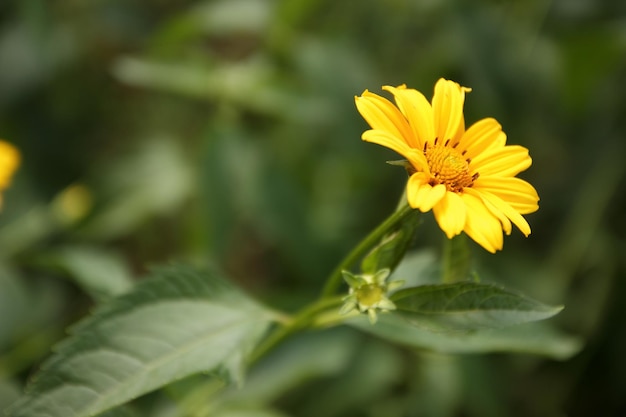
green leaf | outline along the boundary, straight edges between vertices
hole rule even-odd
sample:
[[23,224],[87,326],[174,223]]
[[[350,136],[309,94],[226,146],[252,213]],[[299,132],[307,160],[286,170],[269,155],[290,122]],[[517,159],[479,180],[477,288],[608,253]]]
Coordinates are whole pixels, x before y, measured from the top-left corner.
[[413,251],[406,254],[406,255],[396,269],[391,275],[388,280],[391,282],[396,281],[402,281],[405,288],[414,287],[427,284],[436,284],[440,283],[440,264],[438,255],[432,248],[424,248],[417,251]]
[[391,300],[396,304],[397,314],[401,314],[411,323],[421,328],[439,331],[467,331],[486,328],[498,328],[528,322],[545,319],[554,315],[562,310],[563,306],[549,306],[527,297],[504,289],[498,286],[471,282],[461,282],[452,284],[426,285],[400,290],[391,296]]
[[453,354],[466,354],[500,352],[526,353],[544,356],[559,360],[567,360],[582,349],[582,342],[579,338],[564,334],[548,325],[544,322],[530,323],[498,329],[487,329],[464,333],[454,332],[433,332],[416,327],[404,319],[401,315],[390,313],[379,315],[379,319],[376,325],[372,326],[365,316],[358,316],[350,319],[349,324],[362,330],[389,341],[420,349],[424,349]]
[[67,246],[45,254],[37,259],[37,264],[44,267],[56,269],[72,278],[85,291],[96,300],[103,300],[123,293],[129,290],[133,285],[131,273],[127,265],[119,254],[96,247],[80,246]]
[[0,377],[0,412],[10,405],[12,403],[18,399],[20,394],[21,389],[17,382],[11,379]]
[[27,393],[9,412],[10,416],[82,417],[94,415],[177,380],[197,372],[225,370],[236,373],[246,355],[265,331],[272,317],[270,312],[251,300],[230,284],[211,273],[198,271],[189,267],[178,266],[158,269],[147,279],[138,284],[133,291],[105,304],[90,317],[72,329],[73,336],[60,344],[55,355],[43,365],[40,372],[27,387]]
[[391,272],[395,269],[403,258],[413,240],[417,228],[421,222],[420,212],[416,210],[404,219],[404,220],[397,225],[395,229],[391,231],[382,238],[379,244],[372,249],[364,258],[361,263],[361,269],[363,274],[373,274],[380,270],[388,268]]
[[[102,202],[95,207],[94,211],[79,228],[79,235],[85,239],[113,239],[129,233],[151,217],[169,214],[178,208],[191,195],[195,181],[189,159],[180,143],[168,136],[157,136],[139,144],[122,158],[110,162],[94,169],[93,189]],[[107,175],[101,176],[105,171]]]
[[262,359],[251,371],[244,387],[240,388],[232,387],[222,392],[218,401],[225,407],[247,405],[272,404],[290,391],[312,380],[343,374],[361,347],[357,344],[361,341],[359,335],[345,328],[336,328],[321,332],[299,334],[282,345]]

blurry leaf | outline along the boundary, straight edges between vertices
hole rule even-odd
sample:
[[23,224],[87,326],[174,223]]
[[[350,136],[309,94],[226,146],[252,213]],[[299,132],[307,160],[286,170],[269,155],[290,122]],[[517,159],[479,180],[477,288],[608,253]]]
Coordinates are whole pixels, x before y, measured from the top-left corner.
[[403,358],[399,355],[397,350],[388,344],[373,340],[369,340],[353,354],[348,368],[334,379],[326,381],[321,381],[313,387],[315,395],[302,405],[303,416],[315,417],[320,416],[329,417],[334,416],[359,415],[376,404],[401,380],[403,371]]
[[248,352],[264,332],[271,319],[270,313],[213,273],[200,272],[188,267],[179,266],[160,269],[136,286],[132,292],[112,300],[72,330],[73,335],[58,346],[56,354],[43,365],[42,369],[27,388],[27,394],[9,411],[11,416],[79,417],[93,415],[126,402],[138,396],[194,373],[212,370],[242,362]]
[[110,410],[103,413],[98,414],[98,417],[140,417],[140,414],[136,412],[128,406],[121,406]]
[[208,33],[219,35],[231,33],[252,32],[263,32],[267,27],[272,14],[273,3],[262,0],[220,0],[222,1],[204,2],[199,4],[200,7],[193,8],[191,15],[198,25],[204,27]]
[[16,329],[21,323],[15,318],[22,317],[28,312],[28,307],[31,303],[30,295],[25,287],[23,282],[18,279],[10,269],[0,265],[0,350],[4,347],[8,341],[12,339]]
[[47,238],[52,234],[59,230],[60,224],[54,216],[49,206],[41,204],[35,206],[18,216],[14,220],[0,228],[0,259],[8,259]]
[[264,56],[254,55],[241,62],[230,62],[211,65],[203,63],[161,62],[133,57],[124,57],[117,60],[112,69],[113,75],[122,82],[130,85],[178,94],[187,97],[234,104],[237,108],[253,111],[263,115],[295,120],[315,125],[334,116],[335,103],[321,96],[302,95],[297,91],[291,91],[283,85],[272,62]]
[[7,407],[18,399],[21,393],[20,387],[17,382],[9,379],[0,378],[0,413],[2,413]]
[[[274,352],[259,363],[247,381],[244,390],[232,390],[224,395],[224,400],[235,403],[261,403],[268,404],[275,400],[284,393],[309,379],[336,374],[344,370],[353,355],[356,348],[357,339],[351,334],[336,329],[330,331],[307,334],[298,337]],[[325,352],[321,356],[319,352]]]
[[451,283],[466,280],[469,278],[470,266],[470,252],[467,235],[463,233],[454,237],[451,239],[446,239],[444,243],[443,260],[442,258],[443,267],[441,280],[445,283]]
[[497,328],[532,321],[540,320],[553,316],[562,310],[562,306],[549,306],[519,294],[492,285],[469,282],[462,282],[452,284],[426,285],[401,290],[392,295],[391,299],[396,304],[397,310],[393,314],[400,314],[415,326],[436,331],[465,331],[486,328]]
[[47,22],[45,35],[34,29],[30,24],[9,19],[0,34],[0,63],[11,63],[7,65],[0,65],[0,109],[21,95],[30,93],[34,88],[46,82],[69,62],[76,57],[77,49],[77,43],[75,37],[65,26],[54,21]]
[[[410,409],[419,410],[419,416],[438,417],[452,417],[457,415],[457,410],[465,410],[465,405],[462,396],[466,393],[462,383],[462,372],[459,365],[464,358],[454,355],[440,354],[428,351],[418,351],[415,355],[416,366],[411,370],[410,383],[413,387],[410,397],[404,407]],[[477,414],[483,417],[488,416]]]
[[114,238],[131,231],[142,222],[153,216],[166,214],[178,207],[191,192],[193,179],[190,163],[185,157],[179,144],[172,140],[162,139],[147,142],[134,153],[110,166],[103,169],[106,173],[102,178],[102,192],[105,206],[94,213],[81,230],[87,235],[102,238]]
[[389,341],[420,349],[424,349],[453,354],[501,352],[527,353],[545,356],[560,360],[566,360],[578,352],[582,347],[582,341],[575,337],[566,335],[544,323],[530,323],[498,329],[484,329],[466,333],[454,332],[433,332],[416,327],[399,315],[393,314],[381,314],[376,325],[372,326],[365,317],[358,316],[351,319],[349,324]]
[[0,351],[10,346],[17,344],[13,349],[4,353],[0,360],[0,374],[5,373],[12,374],[29,366],[34,358],[38,360],[41,355],[48,350],[50,344],[59,337],[61,330],[61,324],[58,319],[61,310],[65,307],[57,285],[48,281],[30,282],[10,267],[0,264]]
[[436,251],[429,248],[425,248],[417,251],[413,251],[407,254],[390,276],[389,281],[394,281],[399,280],[404,281],[405,287],[413,287],[426,284],[435,284],[440,282],[440,263]]
[[252,109],[268,115],[283,115],[285,111],[292,110],[295,103],[292,97],[273,87],[270,81],[274,75],[272,66],[265,59],[251,58],[242,63],[222,63],[218,65],[211,66],[200,64],[157,62],[136,58],[126,57],[118,60],[113,68],[114,75],[122,82],[136,86],[170,92],[189,97],[214,101],[219,100],[235,103],[245,109]]
[[21,213],[8,223],[0,228],[0,259],[8,259],[23,251],[28,249],[49,238],[62,230],[70,228],[89,211],[91,203],[91,196],[89,190],[81,184],[72,184],[57,193],[50,203],[32,204],[27,211]]
[[412,242],[417,228],[421,222],[419,212],[416,210],[408,216],[398,225],[396,229],[384,236],[379,244],[370,251],[363,260],[361,264],[361,269],[364,274],[373,274],[382,269],[388,268],[392,272],[403,258],[407,250]]
[[69,246],[58,249],[46,254],[37,260],[40,265],[61,270],[68,275],[89,294],[96,300],[101,300],[124,293],[132,287],[133,283],[130,271],[122,257],[115,253],[100,248],[83,246]]
[[230,409],[223,409],[211,414],[211,417],[286,417],[286,414],[283,413],[276,410],[267,409],[263,408],[253,408],[249,409],[241,408],[232,408]]

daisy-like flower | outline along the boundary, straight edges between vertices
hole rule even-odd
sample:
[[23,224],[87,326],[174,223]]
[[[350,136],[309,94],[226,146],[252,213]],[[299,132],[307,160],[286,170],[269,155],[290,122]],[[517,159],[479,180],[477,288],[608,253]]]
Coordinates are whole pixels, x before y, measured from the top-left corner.
[[[20,161],[20,155],[18,150],[10,144],[4,141],[0,140],[0,193],[9,186],[11,181],[12,175],[19,165]],[[0,208],[2,204],[2,197],[0,194]]]
[[506,145],[506,137],[499,123],[493,118],[481,119],[465,130],[463,111],[465,93],[472,90],[452,81],[441,79],[436,83],[432,104],[419,92],[404,85],[396,87],[386,86],[382,88],[394,95],[396,106],[385,98],[366,90],[360,97],[355,97],[357,109],[372,129],[364,132],[361,139],[392,149],[407,159],[406,165],[410,175],[407,185],[407,198],[410,206],[423,212],[432,210],[440,227],[449,238],[464,232],[492,254],[503,247],[503,230],[508,236],[514,223],[526,237],[531,233],[530,227],[522,215],[537,211],[539,198],[533,186],[515,176],[530,166],[532,162],[527,149],[517,145]]

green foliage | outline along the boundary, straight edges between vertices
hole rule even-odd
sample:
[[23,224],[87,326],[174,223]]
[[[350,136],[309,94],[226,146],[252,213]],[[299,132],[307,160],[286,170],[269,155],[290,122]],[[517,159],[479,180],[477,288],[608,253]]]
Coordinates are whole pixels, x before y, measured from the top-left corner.
[[415,233],[421,221],[420,213],[416,210],[406,217],[395,227],[388,233],[381,240],[365,257],[361,263],[361,271],[365,274],[373,274],[380,270],[385,269],[394,270],[404,257],[406,252],[415,238]]
[[442,262],[443,266],[442,271],[442,282],[449,283],[468,279],[470,274],[471,260],[470,251],[468,243],[468,238],[465,234],[461,234],[452,238],[444,241],[444,247],[442,257]]
[[488,328],[499,328],[527,322],[545,319],[554,315],[562,310],[563,306],[549,306],[529,298],[494,285],[469,282],[460,282],[455,284],[427,285],[400,290],[392,295],[391,300],[396,304],[397,312],[416,326],[437,331],[467,331]]
[[68,246],[52,251],[37,259],[37,263],[40,267],[52,270],[57,269],[71,278],[87,293],[97,300],[103,300],[123,293],[129,290],[133,284],[131,273],[120,255],[99,248],[82,246]]
[[[359,3],[303,0],[70,1],[8,0],[0,5],[0,138],[19,147],[23,163],[2,198],[0,217],[0,413],[20,396],[22,409],[49,404],[66,394],[77,402],[89,397],[88,384],[110,384],[108,403],[126,403],[100,414],[109,417],[350,416],[495,417],[619,415],[624,408],[626,363],[622,308],[626,299],[624,165],[625,85],[624,7],[618,2],[577,1],[471,2],[368,1]],[[461,236],[445,241],[430,212],[422,215],[417,236],[406,224],[378,235],[344,265],[325,294],[339,299],[348,292],[339,273],[395,269],[388,281],[405,281],[397,313],[381,314],[373,327],[365,316],[340,316],[337,299],[313,300],[329,271],[395,207],[407,175],[383,163],[398,156],[380,147],[363,145],[360,136],[367,125],[354,109],[353,95],[405,83],[431,97],[433,81],[443,76],[473,88],[466,100],[465,126],[487,115],[502,123],[508,143],[528,146],[534,165],[522,175],[540,191],[540,210],[527,217],[533,232],[526,240],[514,229],[499,253],[491,256]],[[127,333],[157,335],[163,351],[185,345],[179,333],[195,331],[209,345],[227,334],[215,335],[209,311],[242,321],[228,332],[242,357],[252,348],[244,386],[231,385],[219,377],[237,373],[236,358],[218,357],[222,349],[208,349],[197,355],[211,369],[196,369],[183,354],[158,367],[140,370],[144,383],[106,379],[105,372],[118,370],[129,357],[106,361],[107,348],[123,348],[139,357],[158,353]],[[173,259],[194,264],[217,264],[229,283],[184,267],[159,271],[135,288],[148,266],[165,264]],[[260,334],[273,317],[234,287],[242,287],[280,312],[280,321],[265,339]],[[472,280],[475,272],[498,287],[476,287],[462,294],[457,287],[427,287]],[[66,329],[95,307],[97,312],[64,341]],[[75,184],[89,196],[83,203],[65,199]],[[561,303],[568,308],[546,322],[516,323],[550,316]],[[507,288],[516,288],[550,305],[535,302]],[[98,408],[87,400],[82,411]],[[338,327],[305,331],[317,325]]]
[[526,353],[544,356],[561,360],[568,360],[582,348],[582,341],[578,338],[567,335],[543,323],[533,323],[502,328],[488,329],[483,328],[466,332],[453,331],[441,329],[434,331],[407,319],[401,314],[397,314],[393,313],[379,315],[378,321],[374,327],[363,317],[357,317],[350,320],[350,324],[364,331],[389,341],[402,344],[417,349],[456,354],[506,352]]
[[92,316],[74,328],[72,336],[57,347],[55,355],[43,365],[39,375],[34,378],[27,394],[10,411],[11,416],[86,416],[93,415],[130,400],[140,395],[194,373],[222,370],[231,378],[240,380],[246,355],[266,329],[272,317],[268,311],[250,300],[232,286],[212,273],[206,273],[183,267],[171,267],[156,271],[132,291],[97,310]]

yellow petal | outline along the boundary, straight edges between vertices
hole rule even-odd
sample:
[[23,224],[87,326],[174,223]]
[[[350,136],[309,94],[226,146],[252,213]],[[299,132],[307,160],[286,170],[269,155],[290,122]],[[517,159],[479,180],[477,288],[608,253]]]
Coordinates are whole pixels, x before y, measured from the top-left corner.
[[498,210],[511,220],[526,237],[530,235],[531,231],[530,227],[526,220],[522,217],[520,213],[516,211],[508,204],[498,197],[490,193],[486,192],[482,192],[481,196],[484,202],[488,202],[492,204],[494,208]]
[[466,222],[464,230],[473,240],[492,253],[502,249],[503,243],[503,237],[501,224],[499,220],[490,212],[481,199],[469,193],[463,193],[461,196],[466,205],[467,213]]
[[0,190],[5,189],[10,183],[12,175],[19,165],[20,161],[20,153],[15,147],[7,142],[0,140]]
[[521,146],[515,145],[501,147],[483,152],[475,158],[471,160],[470,167],[472,174],[476,172],[480,173],[480,175],[510,177],[514,176],[530,167],[532,162],[527,149]]
[[481,191],[485,191],[493,194],[497,196],[519,213],[524,214],[532,213],[538,209],[538,205],[539,197],[534,187],[527,182],[521,179],[513,177],[493,177],[480,175],[474,182],[472,188]]
[[445,141],[449,139],[454,143],[460,139],[464,131],[464,124],[463,109],[465,93],[472,90],[465,87],[461,87],[458,83],[440,78],[436,84],[432,103],[434,118],[435,136],[441,141]]
[[367,130],[362,135],[362,139],[365,141],[375,143],[388,148],[394,151],[408,159],[412,149],[400,138],[384,130]]
[[428,183],[430,179],[428,175],[422,172],[417,172],[410,177],[407,186],[407,198],[410,206],[418,209],[423,212],[427,212],[444,197],[446,190],[445,186],[443,184],[439,184],[433,187]]
[[435,137],[434,129],[433,112],[431,105],[422,93],[414,89],[407,89],[406,86],[393,87],[384,85],[383,89],[392,93],[400,110],[406,118],[411,128],[416,141],[415,148],[422,150],[425,144],[428,140],[433,141]]
[[370,92],[366,90],[360,97],[355,97],[355,101],[358,111],[371,127],[375,130],[384,130],[402,139],[411,146],[415,146],[416,142],[406,119],[395,105],[385,98]]
[[464,202],[458,194],[448,191],[440,201],[433,208],[434,215],[440,227],[449,239],[461,233],[466,223],[466,207]]
[[457,148],[461,152],[465,151],[465,156],[469,158],[474,159],[482,153],[490,149],[495,149],[503,147],[506,142],[506,136],[502,130],[501,126],[494,118],[485,118],[473,124],[463,135]]
[[[470,194],[471,194],[482,200],[485,205],[493,215],[497,217],[501,224],[502,228],[506,235],[510,235],[512,228],[512,224],[510,220],[501,209],[500,209],[490,201],[490,199],[484,197],[489,193],[482,191],[478,191],[472,188],[468,188],[463,191]],[[499,198],[490,194],[494,199]]]
[[429,175],[430,179],[430,169],[428,165],[428,162],[423,152],[411,148],[407,155],[404,155],[417,171],[421,171]]

